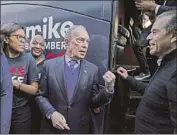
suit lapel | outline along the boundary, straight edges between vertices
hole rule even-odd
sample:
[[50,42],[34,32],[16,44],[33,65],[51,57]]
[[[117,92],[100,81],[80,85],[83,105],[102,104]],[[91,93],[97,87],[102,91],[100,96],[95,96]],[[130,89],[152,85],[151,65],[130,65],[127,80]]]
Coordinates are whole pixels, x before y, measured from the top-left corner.
[[69,104],[71,104],[76,100],[78,95],[79,95],[79,91],[81,88],[80,89],[81,84],[83,84],[84,79],[83,78],[86,71],[87,73],[86,67],[87,67],[84,60],[81,60],[81,61],[80,65],[81,63],[80,68],[79,75],[76,86],[74,92],[73,96],[71,100],[71,103]]
[[64,71],[64,57],[61,57],[63,58],[59,61],[57,61],[57,65],[55,70],[56,74],[56,79],[57,77],[58,84],[61,90],[63,95],[66,102],[68,103],[68,99],[65,86]]

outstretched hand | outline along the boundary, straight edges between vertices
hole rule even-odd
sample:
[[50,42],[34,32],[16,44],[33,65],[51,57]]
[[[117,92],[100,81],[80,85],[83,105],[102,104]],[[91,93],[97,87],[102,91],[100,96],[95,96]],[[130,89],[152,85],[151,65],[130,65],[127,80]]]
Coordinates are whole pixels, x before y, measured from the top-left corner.
[[157,5],[154,1],[143,1],[139,2],[135,1],[135,4],[138,10],[145,11],[151,11],[151,12],[155,11],[155,9]]
[[122,67],[120,67],[117,69],[117,73],[124,79],[126,79],[128,77],[128,73],[127,70]]

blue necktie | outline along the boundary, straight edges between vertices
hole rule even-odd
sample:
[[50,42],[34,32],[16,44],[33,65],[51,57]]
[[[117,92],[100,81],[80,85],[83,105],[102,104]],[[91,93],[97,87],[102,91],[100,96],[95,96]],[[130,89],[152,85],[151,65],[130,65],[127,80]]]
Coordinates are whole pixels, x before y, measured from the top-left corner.
[[72,60],[68,63],[70,63],[70,68],[73,69],[74,69],[74,67],[77,62],[76,60]]
[[69,78],[67,79],[71,81],[67,82],[67,90],[68,98],[69,102],[71,102],[71,98],[72,99],[75,88],[77,81],[75,78],[76,78],[76,73],[78,72],[74,69],[77,69],[75,68],[74,67],[77,62],[76,60],[71,60],[70,62],[69,60],[69,65],[70,73],[72,74],[68,75]]

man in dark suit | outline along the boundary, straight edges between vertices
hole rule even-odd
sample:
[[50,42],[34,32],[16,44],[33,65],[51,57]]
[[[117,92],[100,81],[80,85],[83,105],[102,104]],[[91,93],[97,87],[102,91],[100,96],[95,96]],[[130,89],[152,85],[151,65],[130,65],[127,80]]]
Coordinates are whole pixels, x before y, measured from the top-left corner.
[[37,103],[38,103],[41,110],[45,117],[45,118],[42,122],[41,133],[51,133],[55,134],[57,133],[62,134],[66,133],[73,134],[85,134],[90,133],[91,125],[91,116],[90,109],[94,109],[99,107],[105,104],[110,102],[111,99],[114,92],[114,88],[115,76],[112,72],[108,71],[102,76],[105,81],[105,87],[102,87],[103,90],[99,89],[98,73],[98,67],[88,61],[84,60],[88,47],[89,40],[89,36],[86,29],[82,26],[75,25],[66,32],[65,40],[66,48],[66,53],[64,57],[57,58],[47,61],[44,65],[44,70],[41,78],[39,95],[36,98]]

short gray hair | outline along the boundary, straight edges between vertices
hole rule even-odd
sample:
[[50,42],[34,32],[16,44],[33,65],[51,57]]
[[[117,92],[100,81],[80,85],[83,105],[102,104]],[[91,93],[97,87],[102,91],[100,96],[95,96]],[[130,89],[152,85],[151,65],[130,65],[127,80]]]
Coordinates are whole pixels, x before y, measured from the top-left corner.
[[167,19],[168,23],[167,21],[165,28],[167,31],[167,32],[174,33],[172,34],[177,35],[177,21],[176,23],[177,19],[176,21],[177,17],[176,13],[177,11],[175,10],[172,10],[164,12],[157,17],[157,19],[164,17],[170,16],[168,17],[170,17],[168,21]]
[[67,30],[65,35],[65,39],[69,40],[73,35],[73,32],[78,29],[85,29],[86,31],[86,28],[82,25],[75,25],[73,26]]

